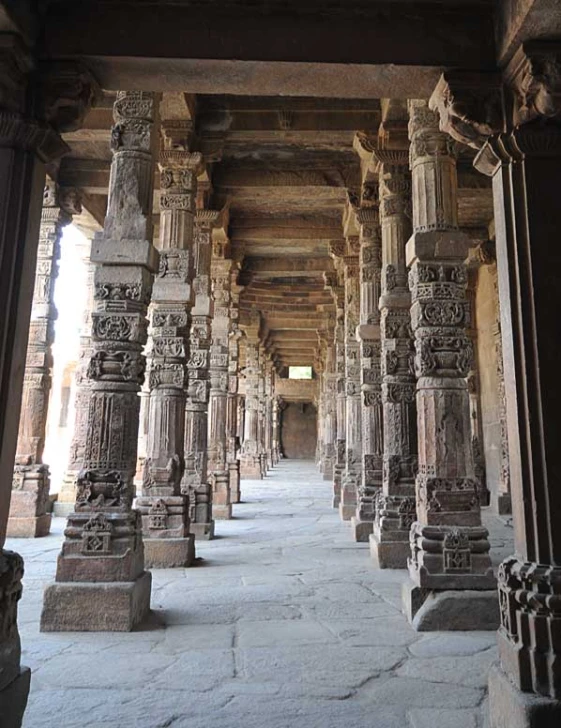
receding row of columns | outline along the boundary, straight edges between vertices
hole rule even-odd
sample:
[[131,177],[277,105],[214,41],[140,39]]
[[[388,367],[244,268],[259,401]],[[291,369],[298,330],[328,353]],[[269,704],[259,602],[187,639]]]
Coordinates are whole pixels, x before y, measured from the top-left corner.
[[[318,450],[326,473],[333,468],[334,500],[345,520],[354,517],[357,538],[366,531],[381,566],[407,566],[412,587],[404,593],[407,611],[418,627],[432,609],[440,609],[440,628],[448,626],[442,595],[464,601],[464,610],[477,615],[487,595],[496,594],[487,533],[481,522],[481,489],[477,481],[468,377],[473,367],[467,261],[471,242],[458,228],[455,138],[478,149],[476,167],[493,177],[506,419],[516,554],[502,563],[498,577],[500,666],[491,675],[491,726],[556,725],[560,714],[559,623],[561,612],[561,539],[555,522],[561,513],[561,497],[554,481],[561,393],[558,380],[561,354],[555,345],[558,251],[553,242],[561,224],[555,195],[561,181],[561,131],[557,74],[561,56],[556,44],[527,45],[519,53],[505,78],[444,75],[430,102],[410,100],[408,137],[411,180],[411,234],[407,240],[409,184],[402,154],[371,150],[379,182],[377,193],[366,175],[360,200],[349,207],[346,247],[332,249],[337,275],[329,280],[337,310],[331,342],[327,342],[321,409],[334,418]],[[119,92],[115,105],[109,202],[104,231],[93,241],[94,299],[87,368],[88,410],[74,509],[69,515],[55,583],[46,589],[42,623],[43,630],[132,629],[149,610],[151,577],[144,564],[162,564],[170,550],[181,566],[193,559],[191,525],[201,524],[202,534],[211,534],[213,496],[221,509],[231,482],[230,466],[240,431],[223,321],[232,304],[232,275],[216,261],[212,296],[212,229],[218,213],[206,210],[194,226],[197,157],[189,150],[189,133],[174,126],[159,152],[158,96],[145,92]],[[11,479],[24,374],[25,346],[17,328],[28,329],[45,162],[65,150],[53,128],[40,119],[30,122],[25,104],[26,66],[22,61],[6,110],[13,127],[2,126],[0,209],[14,212],[2,230],[5,318],[1,328],[0,470]],[[245,417],[241,459],[242,477],[261,477],[278,456],[278,403],[273,413],[272,374],[259,339],[259,321],[246,323]],[[23,566],[19,556],[3,550],[0,563],[0,607],[3,618],[0,704],[22,713],[28,675],[20,670],[16,615]],[[50,264],[35,276],[45,305],[25,368],[41,368],[41,380],[28,376],[28,401],[43,401],[49,370],[51,276],[45,274],[56,262],[54,243]],[[149,427],[140,511],[133,509],[140,401],[147,343]],[[477,94],[500,98],[505,82],[514,100],[514,118],[495,126]],[[20,427],[22,468],[41,466],[41,430],[32,430]],[[162,175],[160,257],[152,244],[151,215],[156,161]],[[0,535],[5,533],[10,493],[2,488]],[[58,238],[61,220],[44,219],[45,234]],[[20,470],[16,483],[31,481],[32,470]]]

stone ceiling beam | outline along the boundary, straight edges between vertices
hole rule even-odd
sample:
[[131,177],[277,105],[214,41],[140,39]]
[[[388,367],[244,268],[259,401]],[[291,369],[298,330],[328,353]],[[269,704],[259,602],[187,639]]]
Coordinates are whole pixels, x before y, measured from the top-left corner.
[[[466,67],[471,70],[492,68],[495,58],[491,4],[400,2],[362,2],[359,13],[346,6],[338,13],[321,4],[321,23],[315,2],[309,8],[317,12],[278,13],[254,9],[247,13],[242,4],[220,3],[208,3],[203,6],[190,3],[134,3],[121,0],[101,4],[92,0],[55,0],[46,7],[43,37],[43,56],[47,58],[79,58],[88,64],[104,88],[117,90],[122,88],[199,93],[216,93],[373,98],[429,96],[443,67]],[[134,12],[134,32],[128,32]]]

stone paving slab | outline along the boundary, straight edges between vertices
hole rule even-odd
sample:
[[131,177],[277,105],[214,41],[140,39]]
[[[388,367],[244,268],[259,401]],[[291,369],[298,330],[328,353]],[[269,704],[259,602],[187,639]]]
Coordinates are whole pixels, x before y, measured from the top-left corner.
[[[54,518],[52,534],[44,539],[11,541],[8,546],[23,554],[27,565],[19,617],[24,663],[33,667],[32,688],[24,728],[254,728],[483,728],[487,670],[496,657],[494,633],[416,633],[401,613],[401,583],[406,577],[405,571],[374,569],[367,545],[353,543],[350,529],[331,507],[331,488],[309,464],[283,462],[263,481],[243,481],[243,503],[234,507],[234,519],[217,523],[219,539],[197,543],[197,565],[189,569],[153,570],[152,617],[142,631],[128,634],[41,634],[38,629],[43,589],[53,578],[65,521]],[[511,546],[512,530],[502,519],[485,516],[499,555],[505,555]]]

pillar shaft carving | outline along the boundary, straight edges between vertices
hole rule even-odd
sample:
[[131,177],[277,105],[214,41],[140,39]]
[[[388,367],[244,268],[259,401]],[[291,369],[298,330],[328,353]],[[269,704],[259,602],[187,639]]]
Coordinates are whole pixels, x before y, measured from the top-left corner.
[[193,284],[195,300],[192,312],[190,334],[190,357],[188,363],[188,383],[185,430],[185,471],[182,482],[182,491],[190,495],[191,528],[197,537],[210,537],[213,531],[212,508],[212,490],[208,477],[208,415],[211,326],[213,308],[211,283],[212,228],[219,214],[211,210],[199,210],[195,220],[195,241],[194,252],[195,276]]
[[457,183],[453,141],[439,130],[438,118],[425,102],[414,101],[409,103],[410,117],[409,127],[413,198],[413,235],[407,246],[412,325],[415,338],[415,367],[417,380],[418,470],[416,484],[418,521],[412,525],[409,570],[414,583],[423,588],[446,589],[492,588],[494,581],[490,564],[488,534],[482,526],[478,490],[474,470],[467,376],[472,367],[473,350],[468,334],[471,319],[466,295],[467,273],[465,262],[471,241],[457,230]]
[[160,255],[159,268],[153,285],[148,356],[148,429],[142,483],[142,496],[136,502],[141,514],[147,564],[154,567],[190,566],[194,557],[193,537],[190,533],[189,495],[181,492],[181,481],[185,470],[184,437],[187,367],[189,352],[189,321],[192,297],[194,221],[197,187],[197,174],[202,162],[200,154],[189,152],[190,125],[181,126],[176,122],[170,127],[163,125],[159,162],[160,174]]
[[75,375],[75,385],[76,389],[74,407],[74,424],[67,468],[55,507],[55,513],[65,517],[72,511],[76,498],[76,480],[84,461],[84,451],[87,433],[90,392],[92,382],[89,378],[87,373],[92,350],[92,314],[94,302],[94,278],[95,266],[91,261],[92,240],[88,239],[83,254],[83,261],[86,271],[86,289],[85,304],[82,314],[78,360]]
[[357,336],[360,348],[360,384],[362,395],[362,459],[361,476],[358,492],[357,521],[365,523],[360,534],[357,530],[355,537],[359,540],[367,540],[372,530],[375,514],[375,501],[382,484],[383,452],[383,415],[381,391],[381,350],[379,300],[381,291],[382,249],[378,207],[370,201],[357,212],[357,220],[360,226],[360,253],[359,258],[360,274],[360,324],[357,330]]
[[405,257],[405,247],[411,231],[411,182],[407,164],[407,152],[378,150],[374,153],[379,162],[380,216],[382,231],[382,256],[383,260],[382,293],[380,301],[382,345],[382,390],[384,433],[384,456],[382,492],[379,497],[372,546],[381,568],[405,568],[410,553],[409,540],[410,528],[416,517],[415,502],[415,476],[417,468],[417,435],[413,336],[411,328],[411,299],[408,287]]
[[223,256],[213,257],[211,269],[212,277],[212,290],[214,305],[214,315],[212,321],[212,339],[210,359],[209,440],[209,476],[213,489],[213,512],[215,518],[231,518],[232,510],[229,469],[227,458],[228,452],[227,426],[229,381],[229,337],[230,333],[232,260]]
[[359,244],[358,238],[349,237],[347,253],[343,258],[345,297],[344,342],[345,354],[346,442],[345,453],[345,470],[342,478],[340,511],[343,520],[349,520],[356,511],[359,485],[361,481],[362,461],[362,419],[360,347],[356,335],[360,314],[360,289]]
[[54,326],[57,314],[54,302],[54,288],[58,272],[60,253],[60,241],[64,226],[71,222],[72,214],[80,211],[77,194],[74,190],[60,189],[52,181],[48,181],[45,187],[37,256],[37,261],[22,398],[22,412],[20,418],[13,483],[13,490],[8,531],[9,536],[31,537],[47,535],[50,529],[51,516],[47,511],[50,481],[48,464],[43,462],[49,398],[52,381]]
[[[158,257],[151,243],[154,164],[157,138],[154,128],[158,113],[156,95],[143,92],[119,92],[113,108],[115,122],[111,134],[112,160],[107,214],[103,233],[95,237],[91,259],[96,265],[94,276],[94,309],[92,313],[92,350],[87,374],[92,379],[83,465],[77,479],[77,494],[74,513],[70,514],[56,576],[57,584],[46,591],[42,622],[42,629],[129,629],[146,614],[149,608],[150,576],[144,569],[144,556],[139,513],[132,510],[139,420],[139,391],[145,368],[143,351],[147,338],[147,307],[150,299],[153,275],[157,268]],[[75,605],[85,598],[90,603],[95,596],[91,583],[84,592],[83,582],[112,582],[116,591],[137,595],[135,607],[125,598],[115,609],[110,626],[105,615],[113,610],[105,602],[87,618]]]
[[260,344],[256,330],[247,329],[246,334],[245,396],[245,410],[244,437],[241,452],[241,478],[260,479],[262,475],[260,456],[260,425],[259,421],[260,413]]
[[[333,473],[333,507],[339,508],[341,499],[341,488],[346,456],[346,387],[345,364],[345,293],[340,274],[335,273],[330,276],[324,275],[326,285],[331,291],[336,311],[335,315],[334,338],[334,350],[335,410],[334,414],[335,418],[334,428],[335,446]],[[333,254],[334,260],[342,260],[337,255]]]
[[239,327],[239,300],[241,288],[235,283],[238,273],[238,267],[234,266],[232,270],[232,276],[230,310],[230,334],[228,344],[228,395],[226,428],[227,450],[227,462],[229,475],[230,497],[232,503],[239,503],[241,499],[240,486],[240,463],[238,457],[241,441],[238,428],[239,388],[239,342],[241,335]]

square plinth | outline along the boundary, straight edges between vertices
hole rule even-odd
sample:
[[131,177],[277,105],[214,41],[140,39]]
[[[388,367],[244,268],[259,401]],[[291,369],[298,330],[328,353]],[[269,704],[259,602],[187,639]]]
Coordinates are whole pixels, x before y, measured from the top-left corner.
[[401,569],[407,568],[407,563],[408,559],[411,555],[411,547],[408,541],[379,541],[376,533],[369,536],[370,551],[373,562],[380,568]]
[[49,535],[51,524],[51,514],[44,514],[40,516],[19,517],[13,516],[8,517],[7,536],[11,538],[30,538],[43,537]]
[[213,520],[209,523],[195,523],[191,520],[190,527],[190,532],[194,536],[196,540],[212,540],[214,537],[215,524]]
[[403,610],[414,629],[421,632],[430,631],[490,631],[497,630],[500,624],[498,593],[496,589],[483,591],[470,590],[438,591],[422,588],[410,582],[405,582],[402,587]]
[[232,504],[222,505],[218,505],[215,503],[213,503],[212,508],[212,513],[214,518],[220,520],[228,520],[232,519]]
[[528,693],[524,693],[517,689],[498,665],[493,665],[489,672],[489,728],[559,728],[561,724],[561,701]]
[[150,572],[143,572],[134,582],[106,582],[96,583],[74,582],[55,583],[47,587],[44,594],[44,601],[41,619],[41,631],[47,632],[66,631],[99,631],[120,632],[131,631],[147,617],[150,610],[151,576]]
[[340,518],[344,521],[351,521],[356,511],[356,504],[345,504],[341,502],[339,504],[339,512]]
[[191,533],[188,537],[182,538],[167,538],[163,539],[147,538],[143,538],[144,548],[144,560],[146,568],[167,568],[190,567],[193,563],[195,559],[195,541],[194,537]]
[[367,543],[373,530],[373,521],[368,521],[360,520],[354,516],[351,519],[351,524],[354,540],[357,542]]
[[0,725],[4,728],[21,728],[22,721],[28,698],[30,687],[31,672],[29,668],[25,667],[21,667],[19,676],[0,691]]

